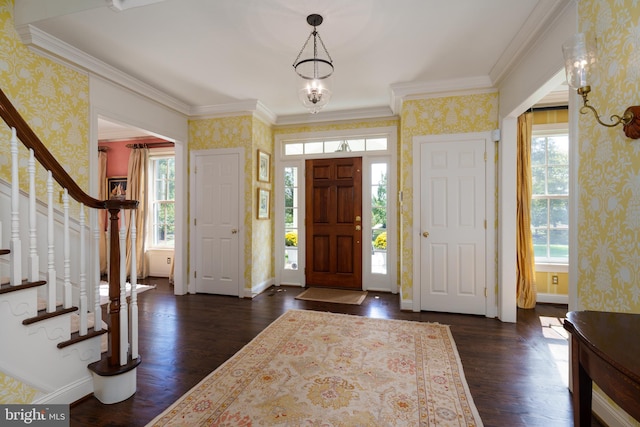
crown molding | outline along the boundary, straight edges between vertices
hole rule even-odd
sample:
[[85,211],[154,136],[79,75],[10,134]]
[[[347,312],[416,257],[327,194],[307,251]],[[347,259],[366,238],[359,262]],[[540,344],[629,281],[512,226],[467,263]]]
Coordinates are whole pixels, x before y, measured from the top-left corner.
[[399,114],[402,108],[402,104],[405,100],[412,99],[421,99],[430,97],[460,95],[470,93],[478,93],[478,91],[490,91],[494,89],[489,76],[477,76],[475,77],[425,82],[417,82],[399,83],[391,85],[391,103],[394,114]]
[[258,100],[254,99],[248,100],[230,103],[216,105],[191,107],[188,114],[190,119],[207,119],[214,118],[231,117],[249,114],[252,114],[268,124],[275,124],[278,117]]
[[367,108],[332,111],[322,111],[316,114],[310,113],[280,116],[277,117],[276,125],[291,125],[312,124],[330,122],[388,118],[395,116],[390,107],[374,107]]
[[141,7],[160,2],[164,1],[166,0],[107,0],[108,5],[113,11],[120,12],[132,8]]
[[562,15],[563,11],[572,4],[575,0],[539,0],[531,13],[516,35],[509,44],[489,73],[489,75],[494,86],[499,87],[502,81],[506,78],[532,47],[542,36],[545,32],[552,28],[557,18]]
[[[275,125],[295,125],[342,121],[390,118],[398,115],[401,111],[403,100],[418,99],[436,96],[447,96],[484,92],[495,90],[490,77],[486,76],[426,82],[416,82],[398,83],[391,86],[390,106],[386,106],[334,111],[322,111],[317,114],[308,113],[277,116],[259,101],[254,99],[224,104],[204,106],[191,106],[103,62],[29,24],[25,24],[17,28],[19,36],[24,44],[37,53],[80,72],[94,74],[150,99],[190,118],[200,119],[237,116],[247,114],[252,114],[268,124]],[[569,0],[541,0],[564,4]]]
[[16,28],[21,41],[32,50],[56,62],[80,71],[92,73],[113,82],[142,95],[165,106],[185,115],[189,115],[189,106],[185,103],[176,99],[157,89],[103,62],[29,24]]

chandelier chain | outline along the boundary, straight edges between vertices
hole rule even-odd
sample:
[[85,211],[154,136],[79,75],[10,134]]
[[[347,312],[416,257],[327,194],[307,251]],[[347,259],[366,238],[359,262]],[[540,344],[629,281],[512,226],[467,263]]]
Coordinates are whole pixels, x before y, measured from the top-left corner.
[[324,49],[325,53],[326,54],[328,58],[330,63],[333,63],[332,59],[319,34],[318,33],[318,38],[323,49]]
[[313,35],[314,35],[312,31],[308,37],[305,42],[302,46],[295,60],[294,61],[293,66],[295,67],[298,62],[298,61],[310,39]]

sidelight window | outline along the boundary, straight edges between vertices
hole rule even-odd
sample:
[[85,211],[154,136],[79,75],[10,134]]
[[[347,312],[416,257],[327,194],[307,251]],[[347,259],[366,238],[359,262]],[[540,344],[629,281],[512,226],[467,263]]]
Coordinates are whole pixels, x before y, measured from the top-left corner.
[[370,232],[371,242],[371,273],[376,274],[387,274],[387,212],[388,208],[387,201],[387,162],[383,163],[371,163],[371,228]]
[[298,184],[298,167],[284,167],[284,229],[285,233],[284,238],[284,269],[291,270],[298,270],[298,243],[299,229],[298,222],[299,214],[298,197],[299,193]]

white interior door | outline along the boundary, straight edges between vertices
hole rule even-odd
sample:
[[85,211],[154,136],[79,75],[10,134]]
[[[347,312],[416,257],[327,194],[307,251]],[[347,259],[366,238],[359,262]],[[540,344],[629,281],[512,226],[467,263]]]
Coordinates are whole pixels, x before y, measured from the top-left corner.
[[436,141],[422,143],[420,147],[420,241],[420,310],[477,314],[486,314],[486,269],[485,162],[485,139],[480,138],[472,140]]
[[239,190],[240,178],[239,173],[240,153],[215,154],[200,154],[195,156],[194,169],[195,193],[190,195],[195,198],[195,211],[192,237],[195,241],[194,265],[195,292],[240,296],[240,235],[240,226]]

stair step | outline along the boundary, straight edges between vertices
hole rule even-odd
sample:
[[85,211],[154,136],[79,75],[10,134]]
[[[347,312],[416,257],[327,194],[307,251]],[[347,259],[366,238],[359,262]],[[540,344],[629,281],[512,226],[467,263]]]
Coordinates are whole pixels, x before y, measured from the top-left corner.
[[57,344],[57,347],[61,349],[66,347],[88,339],[98,336],[102,335],[108,332],[108,330],[104,329],[97,331],[93,328],[89,328],[86,335],[82,336],[79,335],[79,332],[72,333],[70,339],[66,341],[61,342]]
[[44,285],[48,282],[44,281],[29,282],[25,280],[20,285],[12,286],[8,284],[4,284],[0,285],[0,294],[2,294],[21,290]]
[[76,307],[64,308],[60,307],[56,307],[56,311],[50,313],[45,310],[40,310],[35,317],[28,318],[23,320],[22,324],[27,325],[58,316],[77,311],[79,309]]
[[133,359],[129,356],[127,363],[124,365],[109,365],[109,356],[103,353],[101,360],[90,364],[88,367],[90,370],[101,376],[112,376],[117,375],[128,372],[137,367],[141,362],[141,357],[139,356],[135,359]]

